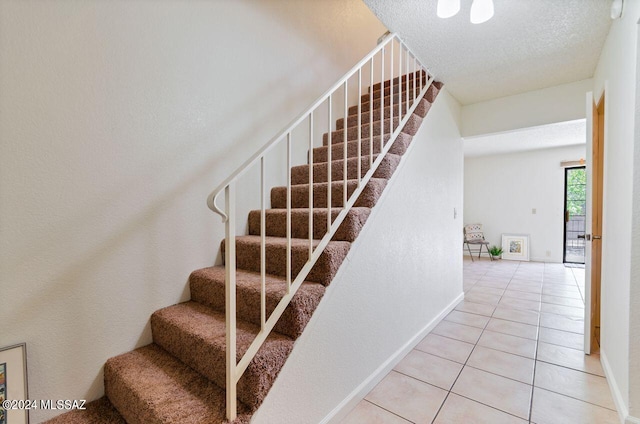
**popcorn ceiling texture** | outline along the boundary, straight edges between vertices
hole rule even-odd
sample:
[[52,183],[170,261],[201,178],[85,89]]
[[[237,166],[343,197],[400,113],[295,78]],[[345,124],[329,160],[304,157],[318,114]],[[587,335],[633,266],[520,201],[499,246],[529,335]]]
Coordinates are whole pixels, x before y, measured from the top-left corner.
[[[75,411],[55,418],[48,423],[126,423],[136,424],[159,423],[222,423],[225,419],[225,358],[226,350],[225,327],[225,269],[223,265],[193,271],[189,279],[192,300],[161,309],[151,315],[152,344],[107,360],[104,371],[106,397],[92,403],[86,411]],[[400,159],[443,84],[435,83],[409,120],[392,148],[395,153],[388,153],[356,203],[322,253],[284,313],[238,382],[238,423],[248,423],[268,393],[294,346],[295,339],[300,336],[346,256],[350,248],[399,163]],[[314,149],[314,215],[309,214],[309,164],[292,169],[291,212],[291,279],[295,278],[307,261],[309,250],[309,217],[314,216],[313,245],[317,246],[326,229],[328,211],[326,205],[328,171],[326,162],[318,161],[329,146]],[[261,271],[260,257],[261,245],[261,211],[250,211],[249,216],[249,235],[236,237],[237,294],[237,360],[241,358],[260,331]],[[267,314],[271,313],[286,293],[287,256],[286,219],[286,187],[274,187],[271,192],[273,209],[266,210],[266,300]],[[346,130],[349,138],[347,159],[348,192],[352,193],[357,186],[357,128],[349,124]],[[333,206],[342,206],[343,180],[331,183]],[[332,162],[332,178],[342,178],[345,159],[341,156]],[[385,135],[376,139],[378,146],[382,139],[386,144],[391,129],[385,122]],[[344,152],[341,138],[333,138],[332,147]],[[369,140],[363,140],[361,148],[368,153]],[[335,219],[341,209],[333,208],[330,219]],[[374,116],[383,117],[373,102]],[[368,168],[368,163],[362,161],[362,175]],[[374,121],[373,129],[380,129],[380,121]],[[349,116],[346,123],[358,123]],[[363,132],[369,128],[368,123],[362,125]],[[377,98],[383,96],[378,85]],[[224,253],[225,240],[220,244]]]
[[585,79],[592,77],[611,24],[609,13],[611,2],[600,0],[546,0],[526,1],[494,0],[495,16],[486,23],[474,25],[469,22],[471,1],[462,1],[460,12],[452,18],[441,19],[436,16],[436,1],[413,0],[363,0],[391,32],[397,32],[423,62],[428,63],[433,74],[446,83],[448,91],[464,105]]

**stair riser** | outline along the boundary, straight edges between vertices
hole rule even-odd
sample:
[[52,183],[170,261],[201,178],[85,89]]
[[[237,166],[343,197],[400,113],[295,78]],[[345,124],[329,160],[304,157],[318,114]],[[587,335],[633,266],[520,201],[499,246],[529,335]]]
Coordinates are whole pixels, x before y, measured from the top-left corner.
[[[411,135],[400,133],[398,137],[390,149],[389,153],[401,155],[405,152],[412,139]],[[314,155],[313,159],[314,163],[323,163],[328,161],[328,145],[314,149]],[[332,144],[331,150],[332,154],[332,160],[342,160],[344,154],[343,147],[343,143]],[[358,141],[352,141],[347,143],[347,157],[357,157],[358,154],[357,149]],[[361,140],[361,149],[360,156],[368,158],[370,147],[370,140]],[[380,141],[380,137],[375,137],[372,141],[374,155],[381,151]],[[385,145],[388,140],[388,136],[385,139]]]
[[[393,85],[398,85],[399,81],[406,82],[407,76],[410,82],[414,80],[418,76],[418,80],[421,74],[424,81],[426,78],[426,71],[421,71],[423,72],[417,71],[419,72],[414,72],[407,74],[405,74],[400,77],[396,77],[392,79]],[[370,87],[374,90],[380,89],[382,83],[376,83]],[[384,81],[384,86],[388,86],[392,83],[388,80]],[[403,64],[404,66],[404,61]]]
[[[358,215],[350,211],[345,218],[332,239],[338,241],[354,241],[365,222],[369,213]],[[266,236],[281,237],[286,237],[286,214],[282,213],[278,214],[266,214]],[[308,238],[309,216],[309,212],[301,213],[297,212],[292,214],[291,223],[291,234],[292,238]],[[327,209],[313,210],[313,238],[317,240],[323,238],[327,231]],[[249,215],[249,235],[260,235],[260,226],[261,222],[260,211],[251,211]],[[334,210],[332,213],[332,222],[336,217],[340,210]]]
[[[386,135],[392,132],[390,125],[392,121],[389,119],[385,119],[381,129],[381,121],[373,122],[373,136],[379,136],[382,129]],[[332,143],[342,143],[344,140],[344,130],[339,130],[331,133],[332,135]],[[362,124],[360,138],[368,138],[371,134],[369,121]],[[347,140],[349,141],[358,139],[358,127],[353,127],[348,129],[347,130]],[[400,120],[396,117],[393,118],[393,131],[398,127]],[[323,145],[328,145],[328,134],[323,134]]]
[[[431,103],[424,97],[413,112],[422,118],[424,118],[431,107]],[[358,125],[358,106],[353,106],[349,108],[349,118],[350,122],[349,127],[352,127]],[[362,122],[365,123],[369,121],[369,105],[367,102],[367,108],[362,107]],[[378,108],[374,108],[373,113],[374,119],[380,120],[381,110],[378,106]],[[336,122],[336,129],[342,129],[344,125],[343,122],[345,118],[341,118]],[[394,116],[398,114],[399,103],[394,102],[393,107],[393,114]],[[388,118],[391,110],[391,106],[386,106],[384,109],[385,118]],[[402,105],[403,115],[407,110],[407,102],[403,98]]]
[[[373,178],[382,178],[389,179],[395,170],[396,162],[394,159],[395,155],[391,156],[387,155],[373,174]],[[308,170],[310,165],[296,166],[292,170],[292,184],[308,184],[309,180]],[[322,183],[328,181],[328,163],[314,165],[313,179],[315,183]],[[332,175],[332,181],[339,181],[344,179],[344,160],[332,161],[331,173]],[[358,175],[357,162],[357,158],[347,159],[347,180],[357,179]],[[369,158],[365,157],[361,159],[361,166],[360,177],[364,176],[369,171]],[[375,162],[376,155],[372,158]]]
[[[404,81],[400,84],[396,83],[393,84],[393,92],[400,90],[398,89],[407,90],[407,83],[408,82]],[[379,85],[374,88],[368,86],[367,93],[368,94],[372,92],[377,93],[383,92],[382,91]],[[391,85],[387,82],[384,89],[385,95],[389,94],[391,90]],[[414,79],[410,79],[408,83],[408,87],[412,90],[414,86]],[[422,79],[422,86],[426,85],[428,78],[424,77]],[[420,81],[418,78],[418,89],[420,86]]]
[[[412,114],[405,125],[402,129],[401,132],[412,136],[416,134],[423,119],[416,114]],[[384,130],[385,135],[392,133],[390,127],[391,119],[386,119],[384,125],[381,129],[380,121],[373,124],[373,133],[374,137],[380,135],[381,130]],[[332,144],[343,143],[345,129],[332,132]],[[346,131],[348,141],[357,140],[358,138],[358,129],[357,128],[348,128]],[[369,131],[370,127],[367,123],[365,128],[363,125],[361,132],[361,139],[369,137]],[[400,118],[394,117],[393,121],[394,131],[398,126]],[[323,134],[323,144],[327,146],[328,134]]]
[[[375,204],[381,192],[380,183],[386,180],[377,180],[376,184],[367,184],[354,206],[372,208]],[[297,186],[293,186],[291,190],[292,194],[291,205],[292,208],[308,208],[309,202],[309,189],[308,185],[301,185]],[[327,183],[314,185],[313,192],[314,208],[327,208]],[[276,187],[271,190],[271,208],[286,208],[286,187]],[[343,182],[332,183],[331,200],[331,207],[343,207]],[[353,182],[348,182],[347,189],[347,193],[348,197],[357,189],[357,184]]]
[[[348,251],[349,243],[343,242],[333,242],[335,246],[327,246],[305,279],[307,281],[317,282],[326,286],[329,285]],[[236,243],[236,267],[247,271],[260,272],[260,243],[251,244],[243,243]],[[286,262],[287,254],[285,245],[266,245],[266,273],[286,278]],[[310,257],[308,248],[291,247],[291,280],[293,281]],[[224,252],[224,239],[220,250]]]
[[[433,85],[431,85],[428,89],[423,99],[427,100],[429,103],[433,103],[439,91],[440,90]],[[367,112],[371,109],[370,104],[367,98],[367,101],[361,104],[361,109],[362,113]],[[348,112],[349,116],[357,114],[358,105],[349,107]],[[373,110],[381,109],[381,103],[379,100],[373,102]],[[383,101],[385,107],[389,106],[391,102],[391,96],[386,96]],[[394,93],[393,98],[394,108],[396,103],[398,103],[399,95],[398,93]],[[406,103],[406,93],[402,93],[404,94],[400,100],[402,103]],[[410,93],[409,99],[410,105],[413,100],[413,92]]]
[[[387,86],[384,91],[378,89],[368,93],[361,95],[361,102],[369,102],[372,94],[374,101],[378,99],[383,95],[385,98],[391,94],[391,87]],[[408,88],[405,82],[401,85],[393,85],[393,92],[394,94],[399,92],[406,93],[408,89],[410,97],[414,97],[414,86],[413,81],[410,81]],[[419,82],[416,88],[415,86],[416,94],[419,93],[421,87]],[[423,81],[422,86],[423,88],[426,84],[426,81]]]
[[[220,345],[203,343],[199,337],[185,331],[171,322],[163,319],[161,315],[154,313],[151,318],[151,326],[154,342],[175,357],[220,387],[225,387],[225,361],[226,349]],[[263,400],[276,377],[279,369],[272,376],[264,373],[259,365],[263,360],[264,354],[261,355],[262,348],[251,362],[238,383],[237,390],[238,399],[254,410]],[[270,354],[285,359],[290,353],[294,343],[271,345]],[[243,352],[238,352],[238,361]]]
[[[274,331],[288,336],[295,339],[301,335],[305,327],[323,296],[325,290],[323,285],[312,283],[303,283],[298,292],[294,296],[276,324]],[[225,312],[225,284],[224,273],[212,279],[194,272],[190,277],[190,288],[192,300],[200,303],[220,312]],[[261,296],[259,287],[239,284],[236,289],[237,303],[237,318],[257,325],[261,325]],[[268,290],[266,294],[266,308],[267,320],[286,292],[285,286],[281,284],[278,291]],[[267,287],[274,285],[267,279]]]

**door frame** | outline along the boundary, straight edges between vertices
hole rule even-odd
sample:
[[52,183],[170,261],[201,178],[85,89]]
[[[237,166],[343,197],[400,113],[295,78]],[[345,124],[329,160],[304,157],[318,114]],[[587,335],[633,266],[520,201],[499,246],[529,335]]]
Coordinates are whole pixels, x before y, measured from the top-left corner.
[[604,185],[604,147],[606,140],[606,112],[608,108],[606,92],[608,87],[607,81],[597,104],[594,100],[592,92],[587,93],[586,127],[587,187],[585,270],[584,350],[585,354],[589,354],[597,347],[596,340],[596,328],[599,328],[601,303],[602,226]]

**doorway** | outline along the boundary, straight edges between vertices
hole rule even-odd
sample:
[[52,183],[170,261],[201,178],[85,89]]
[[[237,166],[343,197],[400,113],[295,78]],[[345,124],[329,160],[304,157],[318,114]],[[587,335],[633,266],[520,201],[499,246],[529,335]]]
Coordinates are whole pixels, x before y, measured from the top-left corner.
[[563,260],[566,263],[579,264],[585,264],[586,244],[585,236],[586,232],[586,170],[584,165],[579,167],[565,168],[564,203],[564,253]]

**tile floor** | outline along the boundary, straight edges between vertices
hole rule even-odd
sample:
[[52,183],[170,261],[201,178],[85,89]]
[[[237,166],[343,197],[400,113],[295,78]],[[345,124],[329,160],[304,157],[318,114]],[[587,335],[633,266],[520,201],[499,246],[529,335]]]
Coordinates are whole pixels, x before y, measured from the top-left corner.
[[539,424],[618,424],[619,419],[598,355],[585,356],[582,351],[584,278],[584,268],[567,268],[561,264],[483,260],[474,262],[464,259],[464,283],[465,299],[440,323],[351,411],[341,424],[393,424],[422,423],[449,424],[463,423],[488,424],[532,423]]

